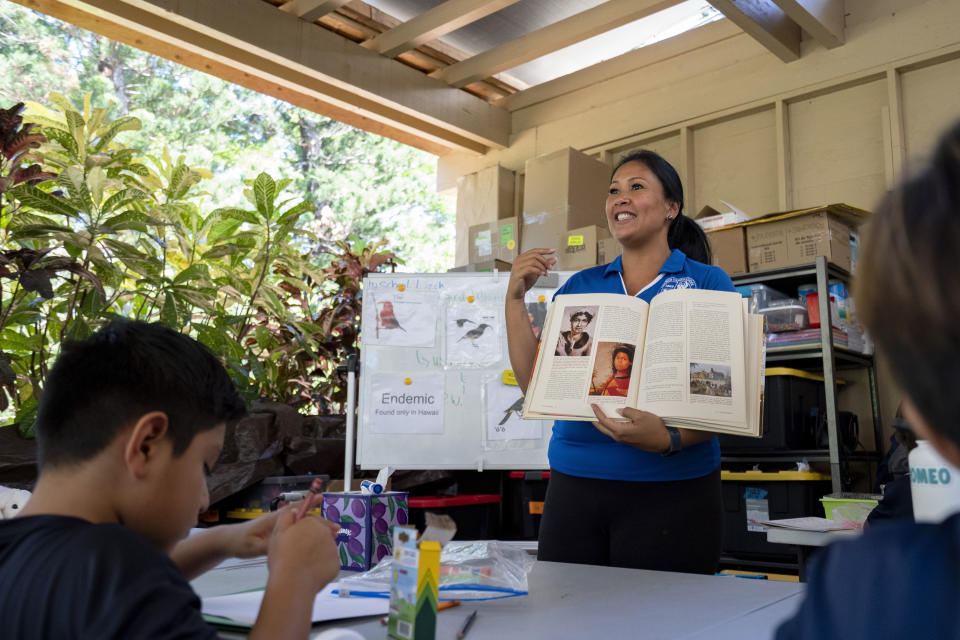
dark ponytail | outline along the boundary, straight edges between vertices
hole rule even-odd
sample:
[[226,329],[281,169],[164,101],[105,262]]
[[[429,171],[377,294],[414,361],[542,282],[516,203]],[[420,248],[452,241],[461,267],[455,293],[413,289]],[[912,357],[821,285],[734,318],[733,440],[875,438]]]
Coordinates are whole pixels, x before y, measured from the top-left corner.
[[613,174],[622,166],[630,162],[641,162],[655,175],[661,184],[665,200],[678,204],[678,211],[668,230],[668,245],[671,250],[678,249],[691,259],[706,264],[711,264],[712,254],[709,242],[702,228],[694,221],[683,215],[684,199],[682,183],[678,174],[674,167],[660,155],[650,150],[639,150],[622,157],[614,168]]

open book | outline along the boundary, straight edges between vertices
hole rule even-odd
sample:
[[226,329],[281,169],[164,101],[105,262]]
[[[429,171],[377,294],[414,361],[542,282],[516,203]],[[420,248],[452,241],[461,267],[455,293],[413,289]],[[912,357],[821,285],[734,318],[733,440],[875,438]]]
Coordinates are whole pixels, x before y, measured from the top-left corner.
[[694,289],[680,289],[659,293],[650,304],[638,298],[616,294],[581,294],[557,296],[548,313],[537,358],[524,401],[523,418],[538,419],[596,420],[590,404],[597,404],[611,419],[624,420],[616,409],[632,406],[658,415],[670,426],[759,437],[763,381],[764,343],[762,317],[747,311],[746,300],[737,293]]

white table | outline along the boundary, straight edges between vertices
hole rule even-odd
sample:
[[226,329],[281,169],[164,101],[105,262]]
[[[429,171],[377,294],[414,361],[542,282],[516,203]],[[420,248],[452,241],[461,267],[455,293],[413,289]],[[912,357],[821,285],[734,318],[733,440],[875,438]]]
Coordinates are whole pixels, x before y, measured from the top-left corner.
[[854,539],[862,533],[862,529],[852,529],[836,530],[824,532],[799,530],[780,527],[767,527],[767,542],[791,545],[797,548],[799,580],[806,583],[806,568],[810,555],[815,548],[825,546],[837,540]]
[[[529,573],[529,596],[462,605],[439,613],[436,638],[440,640],[452,639],[466,615],[476,608],[479,612],[467,640],[507,640],[627,638],[659,639],[696,638],[702,640],[760,640],[771,637],[777,626],[799,606],[804,586],[796,583],[568,564],[538,561]],[[232,593],[261,586],[266,582],[266,567],[261,565],[214,570],[192,582],[200,596]],[[378,617],[314,625],[315,633],[331,627],[349,627],[369,639],[383,640],[386,632]]]

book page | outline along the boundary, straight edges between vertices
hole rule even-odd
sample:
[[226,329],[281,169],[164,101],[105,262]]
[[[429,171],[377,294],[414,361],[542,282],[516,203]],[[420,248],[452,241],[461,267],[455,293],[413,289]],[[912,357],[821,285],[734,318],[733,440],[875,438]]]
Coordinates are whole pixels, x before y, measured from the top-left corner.
[[643,338],[648,312],[648,303],[636,298],[617,294],[577,294],[557,296],[549,311],[524,407],[524,418],[561,416],[571,419],[594,420],[595,416],[589,404],[596,403],[612,418],[622,419],[615,409],[634,405],[639,378],[639,363],[643,355]]
[[741,298],[738,293],[687,289],[662,292],[651,303],[642,368],[643,373],[636,406],[661,416],[669,424],[668,418],[690,419],[746,428],[747,408],[744,343],[744,316]]

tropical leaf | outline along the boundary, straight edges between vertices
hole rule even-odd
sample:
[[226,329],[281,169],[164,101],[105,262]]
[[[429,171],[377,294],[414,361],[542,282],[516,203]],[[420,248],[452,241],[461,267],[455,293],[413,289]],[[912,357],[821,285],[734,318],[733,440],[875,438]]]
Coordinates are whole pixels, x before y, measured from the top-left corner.
[[10,190],[10,194],[22,204],[45,213],[61,215],[74,218],[78,215],[77,209],[65,200],[29,184],[22,184]]
[[274,180],[266,173],[260,173],[255,180],[253,184],[253,193],[257,209],[261,216],[265,220],[272,220],[274,211],[273,206],[277,193],[277,186]]

